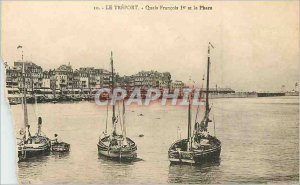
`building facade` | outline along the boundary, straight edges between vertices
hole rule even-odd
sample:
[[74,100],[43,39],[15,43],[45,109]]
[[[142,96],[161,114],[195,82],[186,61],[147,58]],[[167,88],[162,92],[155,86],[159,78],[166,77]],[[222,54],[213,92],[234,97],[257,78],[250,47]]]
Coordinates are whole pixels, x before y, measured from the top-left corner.
[[[37,89],[42,87],[43,71],[42,67],[37,65],[30,61],[17,61],[15,62],[14,63],[14,69],[20,71],[18,80],[19,88],[23,88],[23,71],[25,74],[25,86],[27,89],[27,91],[33,93],[33,89]],[[24,70],[23,68],[24,65]]]
[[181,89],[185,87],[185,84],[181,81],[177,80],[171,83],[171,89]]
[[[28,92],[35,92],[36,89],[41,89],[45,91],[52,91],[59,92],[62,94],[71,94],[75,92],[82,94],[88,94],[101,88],[111,88],[112,80],[111,71],[92,67],[82,67],[78,69],[73,69],[70,63],[67,65],[62,65],[57,68],[43,71],[42,67],[37,65],[30,61],[15,61],[13,67],[6,66],[6,87],[12,87],[21,89],[23,86],[23,80],[22,76],[23,66],[24,64],[25,78],[25,85]],[[142,88],[180,88],[184,87],[184,83],[181,81],[176,81],[172,82],[170,72],[160,72],[152,70],[150,71],[141,71],[134,75],[122,76],[115,72],[114,77],[115,85],[116,87],[131,88],[137,87]]]

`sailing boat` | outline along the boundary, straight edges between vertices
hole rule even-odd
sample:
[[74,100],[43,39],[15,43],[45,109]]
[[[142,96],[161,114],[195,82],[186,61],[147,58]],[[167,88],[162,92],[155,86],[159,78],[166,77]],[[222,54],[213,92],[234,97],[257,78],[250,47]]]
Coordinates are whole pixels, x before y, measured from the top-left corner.
[[179,140],[172,144],[168,152],[169,161],[172,163],[182,163],[195,164],[199,164],[203,163],[207,161],[213,161],[219,158],[221,151],[221,143],[215,136],[211,136],[208,132],[207,127],[208,129],[208,123],[211,122],[209,115],[211,108],[209,105],[209,82],[210,60],[210,47],[214,48],[210,42],[208,48],[208,61],[207,66],[206,99],[205,114],[200,124],[196,120],[194,127],[194,131],[192,136],[191,117],[191,95],[189,99],[188,120],[188,138]]
[[[99,137],[99,141],[97,145],[99,154],[107,157],[111,159],[120,160],[125,160],[123,161],[129,160],[131,161],[137,157],[137,147],[134,141],[129,138],[126,136],[125,117],[125,104],[123,99],[123,113],[122,118],[123,116],[122,122],[120,118],[120,125],[122,129],[122,134],[117,133],[116,127],[118,122],[118,120],[115,114],[115,103],[113,103],[112,108],[112,122],[113,130],[111,134],[107,134],[107,121],[106,124],[106,129],[104,133]],[[111,53],[111,63],[112,85],[112,94],[114,94],[114,77],[113,58],[112,51]]]
[[42,118],[38,116],[38,129],[37,133],[33,136],[31,135],[30,130],[30,126],[28,123],[28,119],[26,94],[27,90],[25,84],[25,73],[24,62],[23,65],[23,70],[22,74],[23,78],[23,100],[24,120],[24,124],[25,130],[22,130],[23,139],[21,137],[20,142],[18,142],[18,155],[19,161],[22,161],[32,157],[50,153],[51,145],[51,141],[49,138],[42,134],[42,129],[41,131],[42,123]]

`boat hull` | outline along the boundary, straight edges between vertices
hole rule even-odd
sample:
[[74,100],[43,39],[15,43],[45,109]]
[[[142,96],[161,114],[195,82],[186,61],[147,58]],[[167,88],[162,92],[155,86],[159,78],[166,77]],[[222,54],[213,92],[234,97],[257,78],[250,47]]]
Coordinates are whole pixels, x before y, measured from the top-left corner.
[[45,146],[41,148],[26,148],[26,146],[21,149],[18,150],[18,155],[19,161],[23,161],[30,158],[38,156],[46,155],[50,154],[51,149],[51,145],[46,145],[48,146]]
[[127,146],[119,147],[110,147],[109,144],[104,140],[107,140],[109,136],[106,137],[101,139],[100,139],[97,145],[98,149],[98,154],[102,156],[104,156],[113,160],[124,161],[131,161],[137,158],[137,147],[133,141],[129,138],[127,138],[128,144]]
[[194,148],[190,151],[176,150],[173,146],[177,143],[182,142],[187,143],[187,140],[181,140],[174,143],[171,147],[168,152],[169,161],[174,164],[178,164],[182,163],[189,164],[202,164],[208,162],[213,162],[219,160],[220,155],[221,151],[221,144],[219,140],[215,139],[216,141],[215,145],[212,147],[205,149],[196,149]]
[[136,151],[132,151],[116,150],[106,150],[106,151],[100,148],[98,144],[98,153],[103,156],[113,159],[120,160],[132,160],[136,158],[137,157],[137,153]]
[[52,146],[52,151],[55,152],[69,152],[70,148],[70,144],[62,142],[60,143],[53,143]]
[[[49,138],[42,136],[32,136],[34,137],[30,137],[25,144],[23,143],[18,144],[18,155],[19,161],[23,161],[30,158],[43,155],[47,155],[50,154],[51,148],[51,142]],[[27,142],[30,140],[31,140],[31,142]]]

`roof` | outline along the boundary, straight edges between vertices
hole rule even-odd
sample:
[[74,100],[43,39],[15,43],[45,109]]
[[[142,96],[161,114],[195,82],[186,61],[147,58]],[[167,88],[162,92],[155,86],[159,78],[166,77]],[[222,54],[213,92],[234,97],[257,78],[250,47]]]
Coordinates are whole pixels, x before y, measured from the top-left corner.
[[69,65],[62,65],[55,70],[59,71],[73,71],[71,66]]

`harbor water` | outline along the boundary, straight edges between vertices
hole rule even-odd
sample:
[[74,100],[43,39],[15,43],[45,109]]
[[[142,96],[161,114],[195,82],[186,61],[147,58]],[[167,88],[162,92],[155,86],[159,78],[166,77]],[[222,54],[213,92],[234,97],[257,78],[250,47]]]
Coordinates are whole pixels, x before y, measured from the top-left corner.
[[[198,166],[182,165],[170,165],[167,154],[169,146],[177,139],[187,137],[187,106],[161,106],[158,101],[146,106],[128,106],[126,110],[126,118],[127,136],[134,140],[138,147],[138,160],[131,163],[122,163],[105,159],[97,154],[97,144],[100,134],[104,131],[107,118],[109,132],[111,129],[111,109],[107,111],[106,106],[99,106],[92,102],[59,103],[55,104],[48,103],[35,105],[28,105],[29,120],[31,135],[37,131],[37,116],[41,116],[43,120],[42,130],[49,138],[53,138],[56,132],[63,141],[71,144],[71,149],[69,153],[51,154],[47,156],[34,158],[17,164],[17,172],[20,183],[82,183],[124,183],[128,184],[137,183],[211,183],[215,184],[224,183],[297,183],[299,179],[299,119],[298,115],[299,109],[299,102],[298,97],[267,97],[263,98],[237,98],[215,99],[211,101],[212,108],[211,117],[215,122],[215,133],[212,121],[209,126],[209,131],[211,135],[215,134],[222,143],[222,149],[219,161]],[[14,118],[16,133],[23,127],[22,110],[22,105],[12,105],[11,108]],[[197,107],[193,107],[193,119],[194,121]],[[205,111],[200,107],[200,119]],[[141,133],[145,137],[138,137]]]

